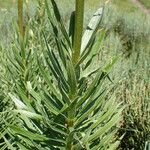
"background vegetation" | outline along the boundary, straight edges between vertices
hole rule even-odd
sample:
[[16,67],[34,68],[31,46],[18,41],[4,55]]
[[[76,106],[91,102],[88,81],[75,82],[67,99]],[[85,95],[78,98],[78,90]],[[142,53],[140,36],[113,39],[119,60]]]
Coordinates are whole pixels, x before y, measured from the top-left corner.
[[146,8],[150,9],[150,3],[146,0],[140,0],[140,1]]

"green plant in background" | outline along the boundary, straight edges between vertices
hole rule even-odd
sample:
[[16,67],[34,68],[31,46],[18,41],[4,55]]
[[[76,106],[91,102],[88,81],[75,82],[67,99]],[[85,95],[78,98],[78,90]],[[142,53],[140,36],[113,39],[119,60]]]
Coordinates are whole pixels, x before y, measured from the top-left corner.
[[[2,57],[5,58],[3,54],[1,53],[0,58],[1,62],[0,63],[0,80],[1,78],[0,82],[0,86],[1,84],[0,89],[0,119],[1,117],[0,122],[0,149],[4,149],[8,146],[6,144],[7,140],[8,139],[4,138],[8,136],[7,132],[7,128],[8,124],[10,124],[14,122],[14,118],[16,117],[12,115],[11,111],[13,108],[12,102],[10,102],[10,97],[9,99],[8,93],[9,89],[8,88],[4,83],[3,78],[3,74],[5,74],[5,69],[4,69],[2,64],[3,60]],[[1,51],[2,52],[3,48],[4,47],[0,47]]]
[[[12,111],[14,107],[13,103],[11,103],[8,96],[8,92],[11,91],[12,91],[13,87],[10,87],[15,85],[11,84],[10,84],[13,77],[18,77],[13,74],[13,76],[11,77],[9,76],[12,72],[13,69],[11,68],[12,69],[8,68],[11,67],[6,65],[8,65],[8,61],[6,60],[2,60],[1,63],[1,71],[2,73],[0,74],[1,82],[1,88],[0,90],[2,91],[0,97],[1,101],[0,114],[1,119],[0,124],[0,149],[6,149],[8,143],[13,141],[7,130],[9,125],[14,124],[16,119],[16,115],[12,113]],[[20,1],[18,0],[18,21],[19,31],[18,33],[23,36],[23,1]],[[4,58],[8,59],[10,59],[11,63],[13,61],[11,57],[12,56],[9,52],[9,58],[8,57],[6,58],[4,52],[3,54],[4,50],[2,49],[1,49],[3,57]],[[14,60],[14,62],[12,64],[16,62]],[[18,79],[16,78],[13,80]],[[17,73],[19,73],[18,71]],[[8,56],[8,53],[7,54]],[[17,57],[17,54],[16,55]],[[14,65],[13,66],[14,68]]]
[[141,3],[148,9],[150,9],[150,2],[146,0],[140,0]]
[[24,34],[24,28],[23,30],[24,26],[23,28],[24,24],[23,17],[23,0],[18,0],[18,21],[19,31],[23,38]]
[[[126,56],[130,56],[125,59],[123,54],[121,60],[117,65],[113,73],[115,79],[119,78],[120,82],[118,86],[120,87],[116,94],[119,100],[120,101],[124,101],[128,106],[123,114],[124,120],[122,125],[121,134],[125,132],[125,135],[120,144],[121,149],[138,149],[143,150],[145,145],[146,141],[149,141],[149,133],[150,129],[149,118],[149,88],[150,90],[149,73],[150,69],[149,64],[149,59],[150,55],[149,50],[149,46],[148,42],[150,37],[149,35],[150,29],[148,25],[149,23],[149,18],[147,18],[140,13],[135,17],[136,14],[123,14],[112,11],[112,5],[109,11],[113,12],[112,14],[106,15],[108,19],[114,18],[109,22],[113,23],[111,24],[106,23],[104,26],[110,31],[104,43],[105,47],[105,50],[111,46],[112,51],[107,51],[102,56],[103,61],[105,56],[107,61],[109,55],[110,56],[115,55],[115,53],[123,52]],[[128,46],[127,43],[132,44]],[[103,20],[107,22],[109,21]]]
[[[15,112],[14,114],[14,104],[10,99],[9,93],[17,92],[16,91],[20,86],[20,90],[24,91],[29,98],[29,94],[27,90],[27,82],[28,80],[32,81],[33,84],[35,79],[34,73],[36,73],[38,69],[36,65],[37,63],[36,58],[34,55],[35,48],[34,45],[38,46],[37,44],[41,43],[35,40],[39,40],[37,35],[32,32],[36,32],[35,27],[35,23],[38,28],[39,34],[41,30],[41,25],[38,25],[38,24],[35,20],[31,19],[30,22],[26,22],[26,30],[23,29],[23,1],[18,1],[18,18],[20,18],[17,25],[16,23],[14,26],[16,31],[13,35],[14,38],[11,44],[7,46],[2,46],[1,49],[1,57],[3,57],[3,59],[1,59],[1,69],[0,67],[1,72],[0,76],[1,80],[1,85],[0,90],[2,91],[0,97],[1,102],[0,113],[1,120],[0,123],[0,149],[14,149],[13,144],[14,146],[16,141],[13,137],[9,132],[9,126],[12,125],[16,125],[18,122],[18,118],[16,114]],[[36,48],[36,53],[38,53],[38,48]],[[18,102],[19,101],[15,100],[13,101]],[[21,2],[20,6],[19,2]],[[37,78],[38,74],[36,74]]]
[[[149,90],[150,88],[149,75],[150,71],[149,66],[149,60],[148,58],[150,55],[148,48],[146,52],[141,51],[138,57],[138,62],[135,53],[132,57],[131,55],[132,59],[130,59],[126,62],[127,68],[127,70],[124,76],[125,79],[126,80],[122,81],[118,95],[120,95],[120,99],[124,101],[128,104],[128,106],[124,112],[124,121],[122,125],[123,130],[120,130],[124,133],[125,130],[125,135],[121,142],[121,147],[123,148],[125,147],[129,149],[138,149],[143,150],[146,142],[149,141],[150,137],[149,130],[150,132],[150,124],[149,120],[150,110],[149,100],[150,94]],[[142,59],[145,58],[144,60]]]
[[[107,82],[108,75],[112,67],[116,61],[116,58],[112,59],[105,67],[92,67],[95,59],[100,50],[100,45],[105,35],[105,31],[98,32],[103,10],[103,8],[98,9],[93,16],[82,37],[83,25],[83,8],[80,4],[85,2],[83,1],[76,0],[76,12],[72,13],[70,21],[69,32],[65,28],[55,1],[51,0],[51,3],[54,11],[52,13],[46,0],[45,3],[50,24],[53,31],[53,36],[56,46],[52,47],[51,42],[45,28],[43,30],[44,42],[40,40],[40,52],[35,50],[38,46],[34,48],[34,52],[28,45],[32,39],[28,38],[28,34],[24,34],[24,41],[22,47],[17,50],[14,45],[12,53],[8,58],[9,62],[7,67],[10,72],[10,76],[14,84],[14,90],[9,94],[16,106],[16,109],[12,112],[18,116],[14,125],[12,124],[8,126],[7,130],[9,135],[13,139],[4,141],[9,149],[40,149],[38,150],[55,149],[79,150],[86,149],[116,149],[120,142],[121,137],[117,138],[116,134],[118,130],[117,126],[122,118],[121,115],[123,108],[121,103],[117,103],[115,96],[112,92],[114,85],[110,86]],[[35,57],[37,57],[38,65],[36,62]]]

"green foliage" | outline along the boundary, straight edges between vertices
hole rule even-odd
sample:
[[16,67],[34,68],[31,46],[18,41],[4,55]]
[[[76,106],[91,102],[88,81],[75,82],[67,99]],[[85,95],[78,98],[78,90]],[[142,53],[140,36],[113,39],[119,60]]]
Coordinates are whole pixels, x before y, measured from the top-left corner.
[[[38,42],[33,38],[36,38],[30,29],[26,31],[23,41],[18,34],[16,37],[18,42],[13,44],[11,50],[7,56],[7,63],[6,68],[8,71],[9,86],[14,88],[10,91],[9,96],[15,104],[15,109],[12,110],[12,113],[17,116],[14,122],[9,124],[7,128],[8,137],[2,136],[6,147],[10,149],[37,149],[41,150],[52,149],[66,149],[70,150],[91,149],[116,149],[118,146],[122,137],[117,138],[116,135],[121,118],[122,111],[124,108],[121,103],[117,103],[115,96],[111,91],[114,87],[107,84],[107,78],[109,78],[110,71],[117,59],[114,58],[104,66],[90,69],[100,49],[99,45],[105,36],[105,31],[98,32],[98,27],[102,16],[103,8],[100,8],[93,16],[85,31],[81,45],[82,50],[75,64],[73,62],[73,44],[78,44],[73,42],[74,32],[68,32],[61,18],[60,13],[54,0],[52,0],[51,3],[54,11],[50,10],[46,0],[46,5],[47,13],[53,33],[52,40],[50,38],[45,28],[42,28],[43,23],[38,33],[40,39]],[[70,27],[74,29],[74,23],[73,19],[70,19]],[[74,31],[76,32],[76,27]]]
[[[4,149],[9,148],[14,150],[13,145],[15,145],[16,141],[13,136],[9,132],[9,126],[14,125],[18,123],[18,118],[16,114],[15,112],[14,114],[14,104],[12,100],[10,100],[10,97],[8,93],[15,93],[19,86],[26,94],[27,95],[29,95],[26,88],[26,84],[28,80],[32,81],[32,83],[36,83],[34,81],[38,78],[36,73],[36,78],[34,73],[38,70],[36,65],[37,63],[35,55],[34,57],[35,49],[34,45],[36,45],[37,46],[36,51],[38,54],[38,49],[40,42],[37,41],[38,38],[41,30],[41,26],[45,23],[41,24],[39,24],[34,18],[34,22],[32,19],[27,23],[26,24],[26,29],[25,38],[21,40],[19,30],[16,23],[13,26],[15,31],[16,31],[11,37],[13,36],[14,38],[11,44],[4,46],[1,47],[1,53],[0,72],[1,84],[0,88],[1,92],[0,98],[1,102],[0,113],[1,120],[0,125],[0,133],[1,131],[0,138],[0,149]],[[34,28],[38,25],[38,29]],[[17,100],[14,102],[18,102]],[[34,29],[34,33],[33,32]]]
[[[128,70],[124,76],[127,78],[123,81],[121,85],[120,92],[122,93],[121,100],[123,100],[129,105],[125,111],[124,114],[124,121],[122,125],[123,130],[122,131],[122,132],[126,131],[124,138],[123,138],[121,146],[123,147],[127,147],[129,149],[135,148],[136,149],[144,149],[144,146],[146,142],[150,140],[150,133],[149,135],[150,127],[149,129],[150,124],[149,119],[150,112],[149,111],[150,107],[149,102],[149,88],[150,90],[149,74],[150,70],[147,68],[149,68],[148,57],[150,56],[148,50],[147,53],[141,51],[139,56],[133,55],[135,56],[131,56],[133,61],[129,60],[127,61]],[[135,75],[135,69],[136,71],[138,66],[138,72],[137,70]],[[145,58],[145,60],[142,59]]]
[[123,114],[124,120],[122,123],[120,131],[122,135],[125,131],[125,135],[121,142],[120,146],[123,150],[126,146],[127,149],[138,149],[143,150],[145,145],[146,141],[149,141],[149,109],[149,91],[150,87],[149,76],[149,59],[150,55],[149,50],[149,42],[150,37],[149,18],[140,13],[133,13],[125,12],[125,13],[121,10],[117,12],[115,6],[111,5],[105,9],[105,18],[102,22],[108,31],[106,34],[107,36],[104,41],[103,49],[105,49],[105,53],[101,52],[99,56],[99,60],[101,63],[106,61],[112,56],[116,54],[121,54],[121,61],[117,65],[111,75],[114,76],[115,81],[118,82],[119,89],[116,93],[118,100],[123,102],[128,105],[128,106]]
[[146,8],[150,9],[150,2],[146,0],[140,0],[140,1]]
[[[104,42],[105,50],[111,48],[111,51],[106,51],[102,56],[103,61],[105,56],[106,61],[110,56],[119,53],[123,56],[120,62],[117,66],[113,73],[115,79],[119,79],[119,86],[120,88],[116,94],[118,97],[119,101],[124,101],[128,106],[123,114],[124,118],[121,128],[121,134],[125,132],[125,135],[121,142],[121,147],[123,150],[125,146],[128,149],[138,149],[143,150],[145,145],[146,141],[149,141],[149,110],[149,91],[150,87],[149,76],[149,59],[150,55],[149,50],[149,44],[148,42],[150,38],[149,34],[150,30],[149,25],[148,27],[149,22],[149,18],[147,18],[141,14],[136,15],[131,13],[119,14],[114,11],[112,11],[113,7],[108,8],[114,13],[105,15],[109,18],[113,18],[110,24],[106,23],[109,21],[105,20],[104,19],[104,23],[106,27],[110,32],[107,33],[108,36]],[[123,57],[127,55],[129,57]],[[130,43],[130,45],[127,44]]]
[[[145,145],[145,150],[149,149],[149,143],[150,139],[149,130],[150,125],[149,122],[149,91],[150,87],[149,82],[150,67],[149,58],[150,21],[131,3],[127,0],[122,1],[116,0],[106,7],[103,19],[100,27],[105,27],[95,32],[100,21],[101,17],[97,16],[92,18],[86,30],[82,38],[82,42],[80,58],[75,68],[72,62],[72,49],[74,38],[74,13],[72,13],[70,27],[68,21],[74,1],[58,1],[61,12],[61,18],[56,18],[51,8],[47,14],[50,19],[50,26],[47,25],[48,21],[44,13],[45,5],[39,0],[39,5],[37,13],[34,9],[35,5],[31,5],[27,25],[26,39],[23,43],[25,44],[25,56],[23,60],[18,33],[12,36],[12,31],[11,18],[15,18],[15,10],[0,10],[4,14],[0,21],[0,26],[1,30],[0,39],[2,45],[0,48],[0,117],[0,149],[65,149],[66,142],[77,146],[74,148],[79,149],[84,146],[94,149],[104,149],[112,149],[118,146],[121,139],[120,149],[136,149],[143,150]],[[87,0],[85,6],[86,13],[85,14],[85,23],[88,22],[92,12],[99,6],[98,0]],[[109,130],[107,125],[111,124],[111,115],[115,118],[120,109],[120,101],[128,105],[122,114],[119,116],[121,121]],[[105,66],[114,55],[121,55],[120,60],[112,71],[107,74],[110,68]],[[97,83],[98,74],[105,72],[105,74]],[[92,141],[97,134],[101,134],[98,139]],[[97,128],[91,124],[98,122]],[[77,108],[72,107],[78,102]],[[74,125],[70,130],[68,125]],[[59,23],[56,19],[61,19]],[[116,105],[115,109],[111,105]],[[116,83],[118,88],[114,87]],[[84,101],[88,96],[88,100]],[[65,30],[69,27],[70,30]],[[115,142],[116,138],[119,141]],[[10,40],[12,43],[8,44]],[[98,88],[98,92],[95,88]]]

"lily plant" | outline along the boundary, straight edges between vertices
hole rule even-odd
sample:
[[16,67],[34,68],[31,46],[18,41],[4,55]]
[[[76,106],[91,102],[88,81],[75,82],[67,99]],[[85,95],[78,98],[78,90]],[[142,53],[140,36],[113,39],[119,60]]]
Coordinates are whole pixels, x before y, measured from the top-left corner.
[[[105,37],[105,30],[100,30],[100,25],[103,14],[103,7],[99,8],[94,14],[85,30],[83,29],[84,19],[84,0],[75,0],[75,11],[71,13],[69,29],[67,30],[60,14],[58,6],[54,0],[50,0],[51,3],[45,0],[45,6],[52,33],[48,33],[52,36],[55,46],[50,43],[46,29],[43,29],[41,39],[42,46],[40,55],[35,53],[38,71],[32,72],[32,66],[30,71],[34,74],[34,84],[29,77],[25,85],[26,91],[22,88],[21,84],[16,83],[16,88],[14,93],[9,94],[16,106],[16,109],[12,111],[18,116],[17,123],[9,126],[8,132],[12,139],[13,140],[7,141],[7,146],[12,149],[31,150],[31,149],[44,150],[91,150],[108,149],[112,150],[117,148],[120,142],[121,137],[117,138],[118,125],[121,119],[121,114],[124,107],[122,107],[122,103],[117,103],[115,95],[111,91],[114,86],[107,85],[109,81],[109,74],[117,59],[114,58],[104,66],[95,65],[96,57],[100,53],[102,42]],[[28,63],[29,55],[28,57],[24,57]],[[20,26],[20,30],[22,33],[22,29]]]

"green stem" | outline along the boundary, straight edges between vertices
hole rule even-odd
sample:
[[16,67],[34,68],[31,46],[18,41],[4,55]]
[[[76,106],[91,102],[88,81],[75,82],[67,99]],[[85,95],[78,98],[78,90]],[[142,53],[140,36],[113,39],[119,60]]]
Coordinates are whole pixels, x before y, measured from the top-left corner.
[[24,42],[24,34],[25,30],[24,29],[23,14],[23,0],[18,0],[18,21],[19,35],[20,43],[21,53],[23,60],[23,65],[25,62],[25,48],[24,45],[25,47]]
[[[68,132],[69,135],[67,139],[67,149],[69,150],[71,150],[72,145],[74,136],[74,124],[76,112],[76,100],[75,100],[71,103],[70,108],[68,111],[68,118],[67,122]],[[70,146],[70,149],[69,148]]]
[[24,88],[28,97],[29,97],[29,94],[26,88],[28,79],[27,76],[27,66],[28,68],[26,61],[27,61],[26,58],[25,47],[24,36],[25,32],[24,34],[25,30],[24,28],[23,9],[23,1],[25,0],[18,0],[18,20],[19,34],[20,42],[19,40],[20,44],[21,54],[22,60],[22,64],[24,67],[22,71],[22,80],[24,84]]
[[24,33],[23,28],[23,0],[18,0],[18,24],[20,33],[23,38]]
[[[84,0],[76,0],[76,4],[75,17],[75,32],[74,36],[73,47],[72,59],[74,70],[76,67],[76,65],[78,61],[80,58],[80,53],[82,38],[83,27],[84,15]],[[70,108],[71,108],[68,112],[68,118],[67,122],[68,130],[68,134],[69,134],[66,142],[67,142],[66,146],[66,150],[72,150],[73,148],[74,131],[74,123],[76,112],[76,101],[74,96],[78,93],[75,92],[77,92],[74,88],[73,86],[71,87],[73,92],[74,93],[72,98],[70,98],[74,100],[73,101]]]
[[73,64],[76,64],[78,61],[80,57],[81,42],[82,38],[83,27],[84,15],[84,0],[76,0],[76,4],[75,17],[75,33],[74,38],[73,53],[72,58]]

